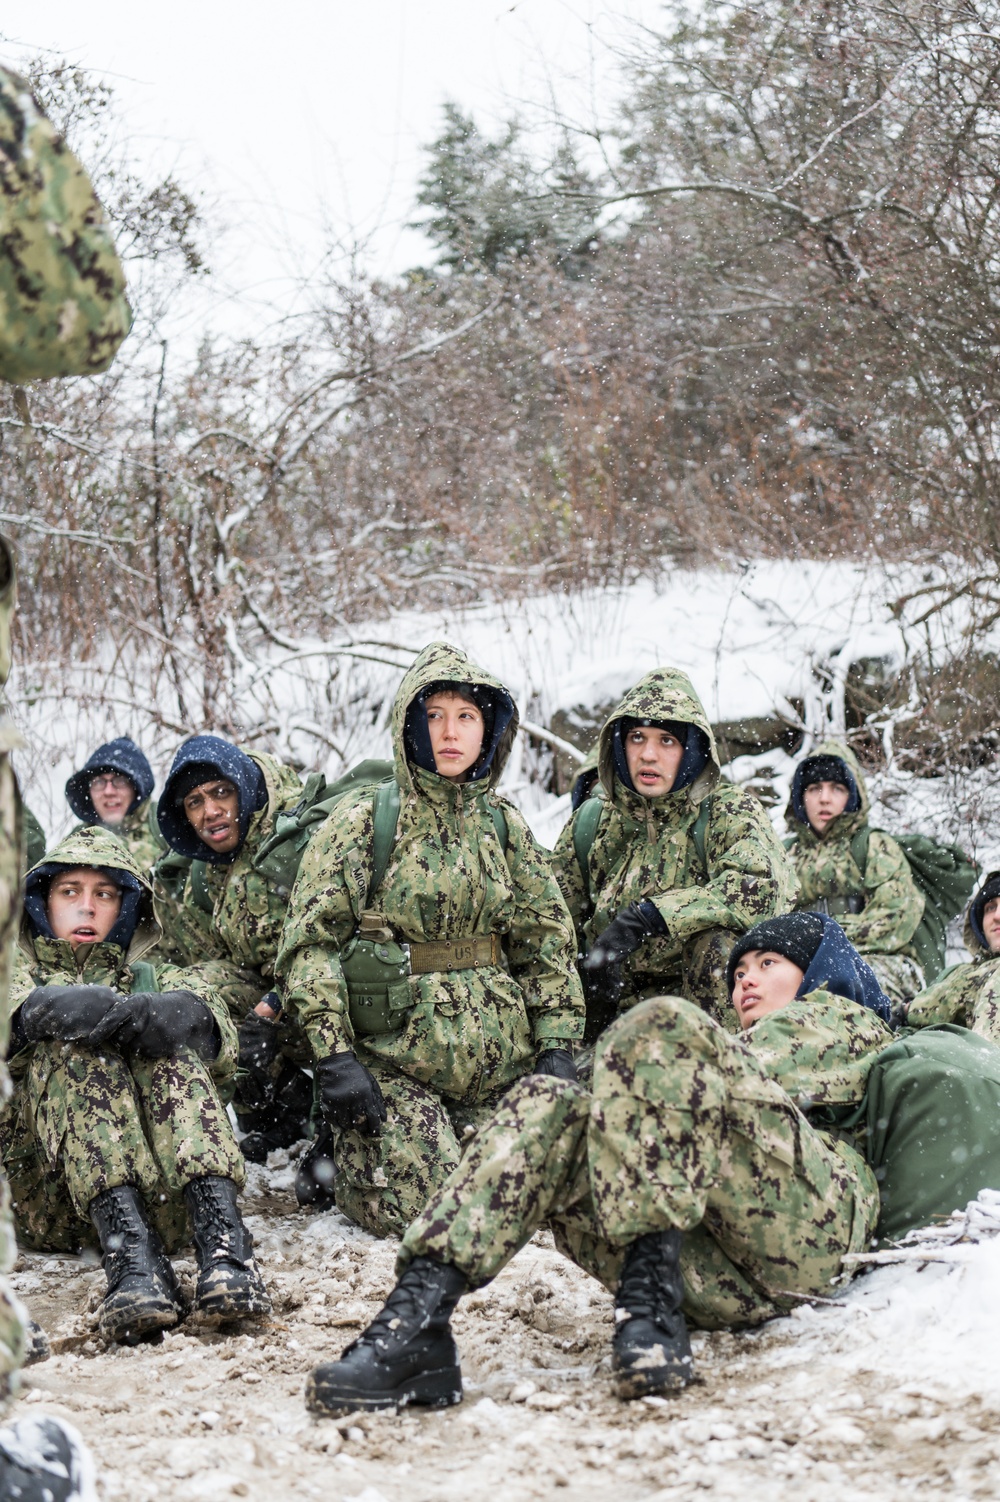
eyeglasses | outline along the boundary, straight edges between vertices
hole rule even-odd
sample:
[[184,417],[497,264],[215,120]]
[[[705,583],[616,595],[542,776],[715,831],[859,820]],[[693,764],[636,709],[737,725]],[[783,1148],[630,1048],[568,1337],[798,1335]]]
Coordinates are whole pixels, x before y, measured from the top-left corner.
[[92,778],[89,783],[90,792],[106,789],[118,791],[126,791],[132,787],[131,780],[122,774],[110,774],[106,775],[98,775]]

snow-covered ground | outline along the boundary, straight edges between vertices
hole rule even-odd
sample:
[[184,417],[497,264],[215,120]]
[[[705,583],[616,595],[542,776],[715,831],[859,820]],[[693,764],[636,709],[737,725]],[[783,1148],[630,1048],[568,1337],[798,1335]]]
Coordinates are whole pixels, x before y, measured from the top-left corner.
[[913,1260],[864,1272],[846,1289],[831,1289],[831,1301],[745,1334],[695,1335],[698,1383],[676,1399],[623,1404],[612,1393],[606,1353],[612,1328],[610,1298],[600,1286],[562,1258],[543,1233],[486,1289],[462,1301],[455,1322],[467,1392],[461,1408],[313,1421],[301,1398],[310,1367],[337,1354],[373,1315],[393,1281],[394,1244],[371,1240],[333,1212],[314,1217],[293,1209],[286,1170],[251,1169],[249,1216],[276,1306],[268,1324],[230,1336],[185,1326],[156,1346],[102,1351],[94,1341],[86,1308],[98,1299],[103,1277],[91,1262],[30,1255],[15,1278],[23,1297],[51,1331],[57,1355],[27,1373],[21,1412],[54,1411],[75,1423],[96,1452],[100,1496],[108,1502],[211,1502],[220,1498],[321,1498],[334,1502],[457,1502],[488,1496],[506,1502],[565,1495],[603,1502],[610,1490],[624,1502],[764,1496],[774,1502],[996,1497],[1000,1492],[1000,1256],[996,1196],[943,1235],[926,1238],[909,1252],[953,1261]]

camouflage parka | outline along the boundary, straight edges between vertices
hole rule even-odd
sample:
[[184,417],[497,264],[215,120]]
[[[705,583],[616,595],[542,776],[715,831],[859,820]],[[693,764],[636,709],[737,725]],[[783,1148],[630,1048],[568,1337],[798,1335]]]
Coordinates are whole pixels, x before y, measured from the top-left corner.
[[[994,954],[975,931],[971,915],[976,901],[975,895],[965,918],[963,939],[973,959],[949,967],[933,984],[917,994],[907,1008],[906,1021],[909,1026],[918,1028],[950,1023],[965,1027],[1000,1044],[1000,954]],[[997,874],[992,872],[985,878],[986,883]]]
[[837,919],[853,945],[863,954],[904,954],[917,960],[911,941],[923,915],[924,897],[917,886],[902,848],[890,835],[873,829],[869,838],[866,867],[862,873],[851,852],[851,841],[869,819],[870,801],[863,773],[854,752],[841,743],[830,739],[814,747],[808,757],[833,756],[845,761],[857,786],[861,805],[855,812],[845,812],[830,821],[821,836],[808,824],[801,821],[790,802],[785,818],[795,838],[789,849],[799,881],[798,910],[809,910],[819,899],[857,894],[865,898],[862,912],[837,914]]
[[[368,900],[374,833],[372,788],[344,798],[309,843],[293,892],[278,966],[287,1005],[293,1007],[318,1059],[356,1046],[455,1101],[474,1103],[529,1071],[540,1049],[571,1044],[583,1035],[584,1003],[576,968],[572,924],[546,858],[518,810],[495,792],[517,729],[516,710],[484,779],[460,785],[410,764],[403,745],[408,706],[430,684],[441,681],[477,684],[507,695],[499,682],[446,642],[425,647],[399,687],[392,714],[394,761],[401,801],[396,840],[384,878],[372,900],[402,941],[451,941],[494,933],[502,936],[503,964],[476,969],[437,971],[408,978],[414,1006],[399,1031],[355,1040],[338,952],[355,931]],[[503,850],[489,808],[501,807],[507,826],[507,849]]]
[[[172,915],[169,900],[158,909],[166,921],[168,947],[198,969],[206,984],[223,993],[234,1016],[243,1017],[273,985],[276,960],[289,901],[289,891],[275,885],[253,865],[258,851],[273,832],[277,815],[294,808],[302,799],[303,784],[294,769],[267,753],[245,752],[264,775],[268,803],[252,815],[246,836],[232,864],[208,864],[204,870],[205,887],[213,906],[211,918],[204,914],[195,899],[189,867],[180,902],[183,913]],[[193,952],[206,928],[210,931],[213,955],[200,964]]]
[[[235,1074],[238,1049],[236,1032],[223,998],[200,978],[197,972],[159,963],[155,952],[161,930],[154,914],[150,877],[116,836],[102,826],[90,826],[64,838],[40,864],[125,871],[141,884],[139,918],[127,952],[119,945],[105,942],[73,947],[68,940],[57,940],[36,934],[27,914],[22,912],[11,990],[12,1014],[37,986],[85,984],[109,986],[128,994],[133,986],[132,966],[141,959],[153,964],[157,991],[186,990],[198,996],[210,1008],[220,1033],[220,1048],[209,1068],[216,1085],[225,1086]],[[15,1079],[27,1069],[32,1049],[27,1047],[10,1061]]]
[[123,275],[105,215],[82,166],[61,135],[41,111],[24,78],[0,68],[0,304],[0,377],[17,384],[58,376],[91,374],[106,370],[132,324]]
[[[648,939],[626,963],[632,998],[672,989],[660,979],[678,970],[684,945],[702,931],[721,927],[739,935],[761,920],[789,910],[797,889],[791,866],[762,805],[751,794],[723,781],[716,745],[707,716],[686,674],[664,667],[647,674],[620,702],[602,728],[599,744],[600,793],[604,806],[589,856],[586,882],[572,843],[578,810],[560,835],[551,862],[577,928],[581,949],[588,948],[623,906],[645,899],[652,901],[667,924],[668,934]],[[616,773],[612,745],[614,722],[625,717],[694,724],[706,735],[709,751],[707,764],[690,785],[653,799],[626,788]],[[698,854],[693,830],[705,799],[712,800],[705,835],[706,870]]]

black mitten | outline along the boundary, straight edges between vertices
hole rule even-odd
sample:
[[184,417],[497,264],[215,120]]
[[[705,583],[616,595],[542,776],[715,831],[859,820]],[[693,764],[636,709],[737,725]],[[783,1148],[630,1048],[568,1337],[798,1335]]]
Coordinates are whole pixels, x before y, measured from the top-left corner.
[[378,1083],[351,1051],[344,1051],[332,1055],[316,1064],[314,1072],[318,1083],[320,1103],[324,1114],[331,1124],[345,1130],[355,1130],[366,1136],[380,1136],[381,1124],[387,1120],[387,1109]]
[[29,1045],[48,1040],[76,1042],[88,1039],[92,1031],[121,998],[112,987],[93,985],[53,986],[37,987],[25,999],[12,1020],[11,1053]]
[[279,1068],[274,1068],[280,1056],[283,1033],[279,1023],[252,1011],[238,1028],[239,1052],[236,1094],[239,1104],[249,1110],[262,1110],[273,1103]]
[[622,909],[598,937],[582,962],[584,970],[599,970],[618,965],[638,949],[648,937],[667,934],[667,925],[653,903],[645,899]]
[[538,1075],[546,1075],[563,1080],[578,1081],[578,1075],[575,1063],[569,1050],[557,1047],[553,1047],[539,1052],[533,1072]]
[[189,1047],[207,1062],[217,1057],[220,1040],[214,1017],[204,1001],[188,991],[172,991],[157,994],[139,993],[121,997],[91,1034],[89,1043],[96,1047],[108,1044],[124,1052],[133,1051],[145,1057],[155,1059],[173,1057],[184,1047]]

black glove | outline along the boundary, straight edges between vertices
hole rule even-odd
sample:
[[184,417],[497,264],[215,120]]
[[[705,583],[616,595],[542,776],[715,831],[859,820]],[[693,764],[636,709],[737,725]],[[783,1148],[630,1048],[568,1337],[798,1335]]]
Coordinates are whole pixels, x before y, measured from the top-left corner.
[[90,1035],[90,1045],[97,1047],[108,1044],[122,1051],[132,1051],[151,1059],[173,1057],[186,1045],[208,1062],[218,1055],[220,1040],[214,1017],[204,1001],[187,991],[172,991],[157,994],[139,993],[121,997]]
[[667,934],[667,925],[652,902],[646,899],[623,908],[599,936],[582,962],[583,968],[588,971],[601,970],[617,965],[637,950],[649,936]]
[[546,1075],[554,1078],[576,1082],[578,1078],[577,1068],[570,1052],[566,1048],[554,1047],[541,1051],[537,1058],[533,1072],[537,1075]]
[[121,998],[112,987],[93,985],[53,986],[35,988],[25,999],[13,1018],[11,1033],[11,1053],[29,1045],[48,1040],[76,1042],[88,1039],[92,1031]]
[[240,1104],[248,1110],[262,1110],[273,1103],[279,1069],[273,1067],[280,1056],[283,1034],[278,1022],[251,1011],[238,1029],[239,1051],[236,1096]]
[[364,1136],[376,1137],[380,1135],[381,1125],[387,1118],[387,1109],[378,1083],[350,1050],[332,1055],[316,1064],[314,1073],[319,1089],[319,1098],[324,1115],[331,1124],[345,1130],[356,1130]]

